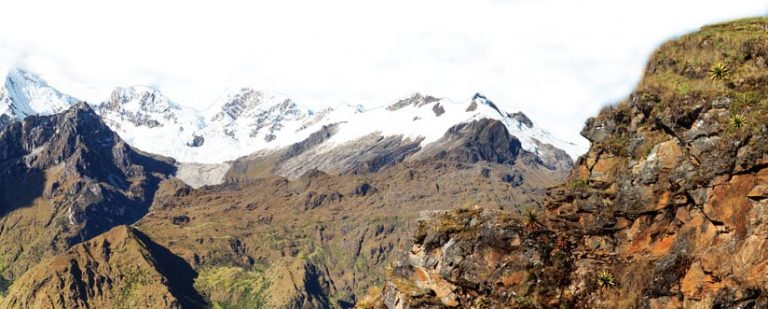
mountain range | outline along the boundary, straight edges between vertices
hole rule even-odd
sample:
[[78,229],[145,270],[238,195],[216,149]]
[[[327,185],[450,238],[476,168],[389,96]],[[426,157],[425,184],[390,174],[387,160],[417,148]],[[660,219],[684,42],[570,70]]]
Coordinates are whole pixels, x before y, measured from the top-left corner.
[[[416,150],[420,150],[439,139],[447,130],[455,125],[481,119],[495,119],[501,121],[510,133],[520,140],[524,149],[535,154],[553,168],[567,167],[568,162],[586,150],[577,144],[560,140],[536,125],[523,112],[507,113],[481,94],[477,94],[468,102],[460,103],[425,95],[415,94],[391,104],[377,108],[367,109],[362,106],[342,105],[335,108],[325,108],[317,112],[301,106],[284,96],[246,88],[230,91],[206,110],[200,111],[180,105],[162,94],[159,90],[147,86],[117,87],[108,98],[90,105],[107,125],[129,144],[141,150],[175,159],[184,167],[179,176],[195,175],[187,181],[195,185],[220,183],[228,163],[249,155],[268,155],[303,141],[320,132],[329,134],[321,141],[313,140],[313,157],[358,143],[372,148],[373,142],[359,143],[373,137],[390,139],[395,137],[413,142]],[[8,72],[4,86],[0,90],[0,111],[6,120],[23,118],[30,115],[48,115],[62,111],[80,101],[57,90],[33,73],[15,67]],[[321,167],[315,165],[313,160],[298,162],[294,159],[293,165],[302,165],[304,170]],[[298,172],[287,167],[277,173],[288,176],[296,176]],[[325,167],[331,169],[337,169],[334,165]],[[201,178],[200,173],[211,176]],[[412,151],[415,156],[421,151]]]
[[314,112],[283,96],[245,88],[236,89],[204,112],[184,107],[149,87],[116,88],[106,100],[89,104],[58,91],[33,73],[16,68],[9,72],[0,93],[0,308],[693,308],[768,308],[768,248],[767,241],[768,195],[768,18],[754,18],[713,25],[666,43],[651,56],[641,82],[626,99],[590,118],[581,134],[592,143],[583,156],[577,145],[554,138],[521,112],[508,113],[480,93],[461,104],[418,93],[375,109],[346,105]]

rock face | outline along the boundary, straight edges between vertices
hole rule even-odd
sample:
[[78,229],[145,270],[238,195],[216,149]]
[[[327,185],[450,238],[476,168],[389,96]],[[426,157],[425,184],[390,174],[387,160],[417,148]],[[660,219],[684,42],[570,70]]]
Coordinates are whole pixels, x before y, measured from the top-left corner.
[[193,280],[196,274],[183,260],[151,241],[147,236],[131,227],[119,226],[89,241],[79,244],[62,254],[43,261],[17,280],[1,304],[3,308],[202,308],[206,303],[193,287]]
[[[535,222],[523,223],[512,214],[495,210],[466,209],[455,211],[436,211],[423,213],[410,241],[412,245],[396,262],[392,272],[392,279],[386,283],[379,305],[394,308],[460,307],[465,308],[524,308],[533,300],[525,298],[525,294],[530,292],[525,283],[535,280],[540,286],[549,285],[556,286],[567,280],[570,271],[566,255],[554,245],[556,236]],[[479,297],[486,294],[492,297]],[[549,266],[538,266],[545,263]]]
[[102,233],[117,225],[135,222],[147,212],[158,182],[174,171],[173,161],[145,154],[131,148],[106,126],[87,104],[79,103],[63,113],[50,116],[31,116],[22,121],[13,122],[0,131],[0,234],[0,269],[4,278],[15,278],[42,258],[64,250],[77,243]]
[[643,81],[627,100],[589,120],[582,134],[593,143],[588,153],[580,158],[567,183],[550,190],[545,209],[537,215],[516,216],[488,215],[487,211],[450,213],[427,216],[416,231],[410,248],[399,261],[378,302],[392,308],[436,306],[624,308],[762,308],[768,306],[768,269],[764,266],[768,256],[765,189],[768,182],[768,135],[765,88],[768,77],[766,17],[705,27],[701,31],[665,44],[651,58]]
[[0,130],[1,130],[6,126],[12,122],[13,120],[10,116],[3,114],[4,115],[0,115]]
[[248,88],[244,88],[232,93],[225,103],[221,106],[221,110],[211,117],[211,121],[222,125],[224,133],[239,140],[244,140],[248,137],[259,137],[267,142],[276,138],[276,134],[285,126],[284,121],[303,121],[312,116],[311,112],[298,105],[288,98],[272,94],[268,94]]
[[496,120],[485,119],[458,125],[450,128],[443,138],[432,144],[424,151],[423,156],[433,155],[439,158],[446,158],[457,161],[474,163],[480,161],[485,161],[502,164],[515,164],[519,154],[523,151],[519,140],[515,137],[510,135],[503,123]]

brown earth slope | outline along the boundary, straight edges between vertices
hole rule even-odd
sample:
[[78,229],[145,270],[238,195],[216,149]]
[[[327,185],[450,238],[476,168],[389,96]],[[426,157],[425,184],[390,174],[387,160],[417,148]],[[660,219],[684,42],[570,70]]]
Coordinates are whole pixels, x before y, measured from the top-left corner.
[[76,245],[65,253],[43,261],[26,273],[13,285],[8,294],[0,303],[3,308],[183,308],[204,307],[204,300],[193,288],[194,271],[181,259],[154,243],[146,236],[133,228],[125,226],[119,226],[85,243]]
[[605,110],[588,122],[582,134],[593,143],[588,153],[579,160],[567,183],[550,191],[546,211],[524,217],[481,210],[427,214],[413,235],[410,247],[395,266],[382,295],[372,294],[365,306],[385,306],[390,308],[453,307],[497,308],[510,307],[550,308],[768,308],[768,253],[766,221],[768,217],[768,97],[768,18],[754,18],[705,27],[700,31],[664,44],[650,59],[643,81],[627,100]]

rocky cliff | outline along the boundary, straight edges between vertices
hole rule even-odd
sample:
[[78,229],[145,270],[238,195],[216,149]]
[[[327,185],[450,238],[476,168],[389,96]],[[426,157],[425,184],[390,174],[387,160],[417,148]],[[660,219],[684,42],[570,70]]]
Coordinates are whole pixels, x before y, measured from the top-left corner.
[[425,214],[402,257],[395,264],[382,294],[373,293],[362,305],[395,308],[450,307],[500,308],[504,307],[649,308],[762,308],[768,306],[768,248],[766,244],[768,193],[768,83],[768,18],[757,18],[704,27],[699,31],[664,44],[650,59],[642,82],[627,99],[602,111],[597,117],[589,120],[582,134],[593,143],[588,153],[580,158],[567,183],[550,190],[545,209],[528,211],[522,216],[479,210]]

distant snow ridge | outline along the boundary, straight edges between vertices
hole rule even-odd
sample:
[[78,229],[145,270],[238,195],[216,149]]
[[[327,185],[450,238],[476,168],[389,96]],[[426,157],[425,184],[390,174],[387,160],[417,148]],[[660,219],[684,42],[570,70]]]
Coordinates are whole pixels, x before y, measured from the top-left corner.
[[21,119],[31,115],[48,115],[56,113],[76,104],[78,100],[62,93],[51,87],[43,80],[34,74],[20,69],[11,69],[8,73],[4,83],[0,90],[0,114],[5,114],[17,119]]
[[[177,104],[156,89],[144,86],[117,87],[107,99],[92,106],[108,126],[117,132],[127,143],[141,150],[174,158],[180,162],[218,164],[257,152],[269,152],[301,141],[330,124],[339,126],[335,134],[321,144],[319,149],[329,151],[337,146],[373,134],[384,136],[402,136],[413,140],[422,139],[422,146],[438,140],[454,125],[484,118],[497,119],[504,123],[512,135],[520,139],[524,149],[539,154],[547,149],[546,144],[562,149],[574,159],[585,151],[586,147],[558,139],[535,125],[523,112],[507,113],[483,95],[477,94],[468,102],[457,102],[420,94],[415,94],[391,104],[367,110],[359,105],[343,105],[315,112],[298,104],[283,95],[262,92],[251,88],[238,88],[228,92],[208,110],[200,111]],[[14,68],[8,73],[4,86],[0,90],[0,113],[17,119],[36,114],[52,114],[63,110],[76,103],[76,99],[58,91],[33,74]]]
[[429,144],[441,138],[449,128],[457,124],[487,118],[502,121],[508,129],[510,133],[520,139],[523,148],[531,152],[539,154],[541,150],[541,144],[548,144],[565,151],[574,159],[586,151],[584,147],[555,138],[549,133],[533,124],[528,117],[521,113],[510,114],[503,111],[491,101],[481,94],[475,94],[469,103],[461,103],[419,94],[415,94],[391,105],[381,108],[377,108],[365,111],[354,117],[338,117],[343,120],[338,133],[327,142],[336,145],[353,140],[370,133],[378,132],[385,136],[400,135],[414,139],[423,138],[422,145]]

